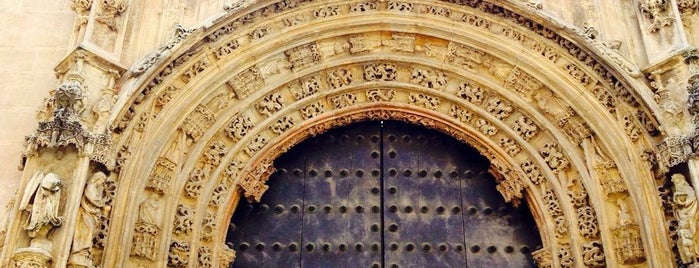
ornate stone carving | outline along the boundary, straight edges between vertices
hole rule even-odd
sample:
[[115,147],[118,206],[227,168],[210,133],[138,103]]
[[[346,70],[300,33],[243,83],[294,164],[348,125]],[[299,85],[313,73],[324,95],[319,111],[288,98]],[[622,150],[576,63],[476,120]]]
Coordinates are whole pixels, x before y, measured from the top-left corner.
[[[25,141],[27,148],[27,154],[31,155],[37,151],[39,147],[58,147],[71,145],[75,145],[81,153],[88,140],[94,136],[86,131],[81,120],[81,115],[84,110],[83,97],[85,90],[83,83],[84,78],[79,74],[71,73],[70,78],[64,81],[56,90],[52,92],[51,97],[45,101],[46,105],[39,113],[38,118],[40,120],[39,125],[35,133],[27,137]],[[82,66],[85,55],[79,57],[75,65]]]
[[265,97],[259,102],[254,106],[259,113],[268,117],[281,110],[284,106],[282,101],[282,97],[278,92],[273,92]]
[[475,120],[474,125],[474,126],[477,130],[485,135],[490,137],[494,136],[498,133],[498,129],[494,126],[488,121],[484,119],[480,118]]
[[569,118],[573,117],[575,113],[571,107],[566,104],[563,100],[553,95],[553,92],[547,89],[536,92],[534,97],[539,108],[547,114],[548,114],[553,121],[555,123],[560,127],[565,126]]
[[465,110],[459,106],[455,105],[452,105],[449,112],[450,116],[458,120],[463,123],[469,124],[474,116],[472,111]]
[[256,67],[252,67],[238,74],[233,78],[226,83],[231,87],[231,88],[236,97],[237,98],[242,100],[246,97],[251,93],[261,88],[265,84],[265,80],[262,77],[259,71]]
[[357,96],[355,94],[351,93],[346,93],[344,94],[337,95],[329,98],[329,102],[333,104],[335,108],[336,109],[340,109],[353,106],[358,100]]
[[247,170],[241,177],[238,182],[241,188],[243,189],[245,197],[252,202],[259,202],[263,193],[268,189],[268,186],[265,184],[271,174],[273,174],[276,170],[273,165],[272,161],[262,161],[257,166],[252,168],[251,170]]
[[215,114],[207,107],[201,104],[199,104],[185,119],[180,127],[187,136],[194,142],[198,141],[201,137],[206,129],[215,121]]
[[533,184],[538,185],[542,184],[546,179],[544,175],[541,172],[536,164],[531,160],[527,160],[520,165],[524,173],[527,174],[530,180]]
[[204,165],[205,164],[211,168],[215,168],[220,164],[220,160],[224,157],[227,151],[227,144],[217,138],[215,138],[208,144],[203,154]]
[[699,1],[695,0],[678,0],[676,1],[678,8],[678,9],[682,15],[686,16],[693,15],[698,9],[699,11]]
[[669,26],[673,23],[674,19],[668,16],[669,15],[664,14],[667,8],[667,0],[640,0],[639,3],[641,11],[651,20],[651,24],[647,27],[651,33],[657,32],[661,27]]
[[529,141],[536,136],[539,131],[538,126],[530,119],[526,116],[522,115],[515,120],[512,125],[512,129],[521,137],[527,141]]
[[95,263],[92,254],[91,249],[93,246],[93,242],[102,222],[102,217],[109,214],[111,207],[107,205],[105,184],[107,176],[102,172],[97,172],[88,179],[83,192],[83,196],[78,213],[78,217],[69,260],[69,265],[73,265],[77,267],[95,267]]
[[318,49],[317,45],[315,42],[307,44],[287,50],[284,53],[291,64],[291,69],[296,72],[309,66],[316,64],[321,61],[321,56]]
[[168,255],[168,260],[167,267],[173,267],[182,268],[187,267],[189,257],[190,245],[188,242],[174,241],[170,244]]
[[236,254],[236,252],[225,244],[223,244],[219,249],[217,259],[218,257],[219,268],[228,268],[235,258]]
[[197,76],[205,71],[211,63],[207,57],[203,57],[198,61],[193,64],[183,72],[183,73],[180,77],[185,83],[189,83],[191,81]]
[[26,267],[37,268],[49,268],[52,262],[52,258],[50,254],[46,252],[40,252],[25,248],[17,250],[12,257],[12,263],[11,267],[16,268],[22,268]]
[[450,63],[459,65],[465,68],[470,71],[475,72],[476,70],[476,66],[483,64],[484,58],[487,54],[480,50],[464,45],[453,42],[449,42],[447,55],[445,60]]
[[347,86],[351,84],[353,80],[351,71],[349,69],[341,68],[343,69],[338,69],[327,73],[327,81],[329,86],[335,89],[339,88],[343,86]]
[[677,246],[682,263],[691,263],[696,260],[698,247],[697,240],[697,222],[699,218],[697,216],[697,200],[696,193],[693,187],[689,185],[685,178],[682,174],[677,173],[670,176],[674,186],[672,198],[673,204],[673,213],[677,222]]
[[173,225],[173,234],[180,235],[187,235],[192,232],[194,212],[191,208],[181,204],[177,206],[175,218]]
[[619,206],[618,217],[618,225],[611,230],[614,237],[613,243],[617,258],[620,263],[630,265],[642,263],[646,260],[639,226],[633,222],[632,217],[626,203],[623,199],[617,199],[617,205]]
[[204,217],[201,228],[201,236],[202,240],[206,241],[210,241],[213,239],[215,231],[216,231],[216,217],[215,213],[214,213],[207,211]]
[[280,135],[292,127],[293,127],[295,123],[293,119],[289,116],[284,116],[278,120],[273,124],[269,127],[271,131],[275,133],[276,134]]
[[421,93],[410,93],[408,97],[409,102],[413,105],[432,110],[436,110],[438,107],[440,103],[440,99],[436,97],[429,95]]
[[438,16],[442,16],[448,18],[450,18],[451,14],[451,9],[444,7],[435,6],[431,5],[426,5],[421,9],[422,13],[430,14],[433,15]]
[[31,239],[29,247],[29,250],[43,252],[49,256],[53,246],[51,241],[46,238],[48,234],[52,229],[62,226],[63,218],[59,216],[59,210],[61,198],[61,189],[63,186],[63,181],[56,173],[45,173],[37,171],[29,180],[22,196],[19,206],[19,211],[26,211],[28,215],[26,222],[23,228]]
[[272,32],[272,28],[268,25],[264,25],[251,31],[248,35],[249,36],[251,40],[258,40],[263,38],[267,36]]
[[208,176],[207,172],[199,168],[195,168],[189,175],[187,180],[184,186],[184,193],[186,197],[194,198],[196,199],[201,193],[204,184],[207,180]]
[[394,64],[384,63],[378,63],[376,64],[368,64],[364,66],[364,72],[363,76],[366,81],[393,81],[396,79],[397,69]]
[[248,133],[250,129],[254,127],[249,115],[245,114],[246,113],[242,113],[237,115],[229,122],[224,131],[229,138],[235,141],[242,139]]
[[261,150],[269,141],[268,138],[261,134],[259,134],[253,138],[243,150],[246,153],[250,156],[252,156],[257,152]]
[[408,2],[398,1],[388,1],[388,10],[394,11],[407,12],[413,12],[413,4]]
[[604,252],[602,249],[602,245],[600,241],[594,241],[583,244],[583,263],[588,267],[606,267],[606,262]]
[[349,50],[352,54],[368,52],[372,51],[381,46],[381,41],[365,36],[357,35],[348,38]]
[[118,29],[116,18],[127,9],[127,3],[122,0],[102,0],[101,3],[102,10],[98,14],[96,17],[96,21],[103,24],[113,31],[117,31],[117,27]]
[[211,197],[210,204],[210,205],[216,207],[224,203],[232,184],[232,182],[229,177],[225,177],[214,189]]
[[292,83],[288,86],[289,90],[296,100],[300,100],[307,97],[319,92],[321,86],[319,77],[314,76],[302,79],[300,83]]
[[564,154],[560,150],[557,144],[552,143],[548,143],[544,145],[544,148],[539,152],[544,159],[548,165],[554,173],[559,173],[568,169],[570,163]]
[[507,169],[505,172],[506,174],[502,180],[497,184],[496,188],[503,196],[505,202],[511,203],[514,207],[518,207],[523,197],[523,191],[524,187],[522,179],[524,175],[518,171]]
[[236,39],[228,41],[221,46],[216,49],[215,50],[214,54],[216,58],[220,60],[228,55],[229,55],[234,51],[240,47],[240,42]]
[[319,9],[313,10],[312,13],[315,18],[325,18],[335,16],[340,14],[340,6],[335,5],[337,6],[326,6]]
[[377,10],[377,6],[376,2],[372,1],[368,1],[364,2],[361,2],[353,4],[350,5],[350,8],[351,12],[364,12],[373,10]]
[[555,193],[550,189],[546,189],[544,192],[543,197],[547,210],[551,216],[554,220],[554,230],[557,238],[561,239],[567,237],[569,232],[569,227],[559,203],[559,200]]
[[73,10],[77,13],[78,17],[78,24],[81,25],[87,24],[89,16],[89,12],[92,6],[93,2],[93,0],[71,0],[72,3],[71,8]]
[[170,180],[174,177],[175,173],[176,163],[164,157],[159,157],[156,162],[156,164],[147,180],[145,188],[161,194],[165,194],[170,187]]
[[395,51],[410,52],[414,52],[415,48],[415,36],[411,34],[401,34],[395,33],[391,35],[391,39],[381,41],[381,44]]
[[657,160],[660,167],[661,171],[667,171],[669,168],[684,162],[688,160],[689,156],[693,153],[689,139],[686,136],[670,136],[665,138],[662,142],[657,145]]
[[394,89],[371,89],[366,92],[366,97],[368,101],[373,102],[377,102],[381,101],[386,102],[392,102],[396,94]]
[[549,248],[542,248],[532,253],[532,257],[538,266],[538,267],[543,268],[552,268],[553,266],[552,256],[551,252]]
[[212,262],[213,256],[212,250],[208,247],[200,247],[198,250],[198,257],[197,259],[198,263],[197,267],[208,268],[212,267]]
[[521,148],[517,142],[509,138],[503,138],[499,140],[499,145],[504,149],[507,154],[514,157],[515,156],[520,152],[521,152]]
[[139,206],[138,211],[138,219],[134,231],[130,253],[131,256],[143,258],[153,261],[156,260],[157,248],[160,238],[161,229],[158,226],[158,222],[156,216],[156,210],[158,206],[157,199],[148,196]]
[[498,119],[503,120],[509,117],[513,113],[513,108],[509,102],[498,97],[493,97],[489,98],[487,102],[485,107],[488,112],[492,114]]
[[130,71],[133,76],[137,76],[143,73],[149,69],[167,55],[169,54],[172,49],[189,35],[197,29],[186,29],[181,25],[175,25],[175,30],[172,36],[167,43],[138,61],[134,64]]
[[446,86],[447,80],[447,76],[443,72],[434,70],[424,69],[413,67],[411,69],[411,74],[410,83],[411,83],[432,89],[442,89]]
[[474,104],[478,105],[482,104],[486,97],[486,94],[482,87],[474,84],[473,86],[471,82],[463,82],[458,88],[457,92],[457,96],[458,96]]
[[320,102],[316,102],[308,105],[304,107],[299,110],[303,118],[307,120],[316,117],[321,114],[325,112],[326,110],[325,106]]
[[505,78],[504,82],[506,87],[514,90],[518,93],[523,97],[528,100],[540,89],[543,87],[543,84],[523,70],[516,68],[510,70],[508,66],[494,67],[498,65],[491,65],[490,68],[491,72],[500,72],[499,69],[503,71],[507,70],[509,73]]
[[557,255],[561,266],[562,267],[566,268],[575,267],[575,260],[569,245],[561,245],[558,249]]

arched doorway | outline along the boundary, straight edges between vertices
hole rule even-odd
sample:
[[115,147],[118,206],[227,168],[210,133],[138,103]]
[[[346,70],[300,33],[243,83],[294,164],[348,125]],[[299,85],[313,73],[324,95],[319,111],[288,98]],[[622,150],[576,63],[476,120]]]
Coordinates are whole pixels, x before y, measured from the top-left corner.
[[488,172],[489,162],[475,150],[439,132],[399,122],[387,121],[369,121],[335,129],[301,143],[275,161],[276,172],[270,179],[270,188],[260,202],[252,204],[242,200],[233,218],[227,241],[238,253],[233,267],[427,267],[523,267],[534,266],[529,253],[541,245],[539,234],[526,205],[515,208],[505,202],[495,188],[496,181]]

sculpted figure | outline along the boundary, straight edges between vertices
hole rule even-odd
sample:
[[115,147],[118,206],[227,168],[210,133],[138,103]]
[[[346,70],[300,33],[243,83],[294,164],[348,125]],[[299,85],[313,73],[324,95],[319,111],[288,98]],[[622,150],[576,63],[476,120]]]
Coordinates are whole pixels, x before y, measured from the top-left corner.
[[49,173],[45,175],[41,172],[37,172],[30,180],[24,193],[20,205],[20,210],[26,211],[30,214],[24,227],[28,234],[32,238],[45,238],[49,231],[54,227],[60,226],[63,218],[58,216],[59,205],[61,196],[62,181],[55,173]]
[[681,259],[683,263],[690,263],[694,261],[697,254],[695,239],[697,219],[696,215],[697,209],[697,200],[695,190],[688,183],[683,175],[679,174],[674,174],[670,177],[674,185],[673,201],[674,207],[674,215],[678,222],[678,240],[677,244]]
[[97,172],[88,180],[84,190],[83,195],[78,214],[76,230],[73,239],[70,262],[89,267],[94,267],[91,256],[90,250],[93,244],[93,239],[97,231],[100,227],[102,216],[107,214],[111,208],[106,205],[105,190],[105,185],[106,175],[102,172]]
[[539,108],[550,115],[553,116],[554,120],[559,121],[564,120],[570,116],[571,110],[569,106],[565,104],[562,100],[552,94],[554,93],[546,89],[541,91],[537,92],[534,96],[535,99]]

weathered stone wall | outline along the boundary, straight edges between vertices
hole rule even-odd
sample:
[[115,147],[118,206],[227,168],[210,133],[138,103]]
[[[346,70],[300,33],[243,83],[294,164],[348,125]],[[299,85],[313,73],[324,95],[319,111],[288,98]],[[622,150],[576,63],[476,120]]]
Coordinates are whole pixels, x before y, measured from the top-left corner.
[[67,53],[74,21],[75,14],[70,8],[70,0],[1,0],[0,5],[0,14],[3,24],[0,34],[3,41],[0,45],[0,60],[2,64],[0,86],[0,163],[0,226],[4,226],[7,213],[5,206],[19,185],[21,173],[18,169],[20,162],[24,137],[32,132],[37,126],[35,114],[43,99],[49,96],[47,91],[57,86],[53,68]]

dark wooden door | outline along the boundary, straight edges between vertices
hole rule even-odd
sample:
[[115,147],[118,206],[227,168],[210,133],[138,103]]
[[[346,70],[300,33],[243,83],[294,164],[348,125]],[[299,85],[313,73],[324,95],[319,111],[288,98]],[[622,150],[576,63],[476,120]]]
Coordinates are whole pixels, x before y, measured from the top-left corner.
[[333,130],[303,142],[277,160],[274,166],[279,170],[269,179],[270,188],[260,203],[251,204],[242,199],[233,217],[227,240],[238,253],[233,267],[526,267],[534,266],[529,253],[541,244],[536,228],[526,207],[514,208],[504,202],[495,188],[494,179],[487,172],[489,162],[471,148],[439,132],[398,122],[387,121],[361,123]]

